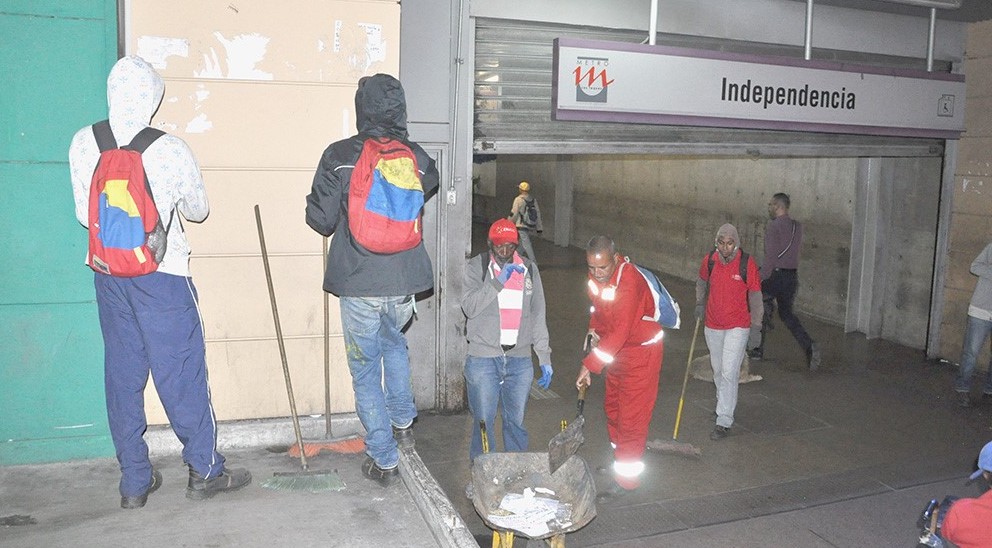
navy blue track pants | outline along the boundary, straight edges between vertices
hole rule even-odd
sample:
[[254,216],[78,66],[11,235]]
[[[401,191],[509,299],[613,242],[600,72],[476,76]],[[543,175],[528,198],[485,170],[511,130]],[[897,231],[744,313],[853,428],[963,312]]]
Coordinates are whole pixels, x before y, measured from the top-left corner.
[[122,473],[120,492],[123,497],[143,494],[151,482],[151,468],[147,446],[143,438],[147,425],[144,407],[144,391],[150,373],[173,430],[183,445],[183,460],[204,477],[212,477],[223,469],[224,459],[216,450],[216,421],[210,401],[205,359],[205,343],[197,302],[197,296],[191,278],[156,272],[144,276],[124,278],[95,273],[96,295],[105,348],[105,388],[109,425]]

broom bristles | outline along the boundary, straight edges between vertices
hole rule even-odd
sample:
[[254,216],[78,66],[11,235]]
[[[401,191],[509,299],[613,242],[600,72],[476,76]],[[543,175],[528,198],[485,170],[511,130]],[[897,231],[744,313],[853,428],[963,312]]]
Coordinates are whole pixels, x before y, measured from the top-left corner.
[[263,488],[278,490],[301,491],[315,493],[329,491],[339,491],[345,489],[345,484],[335,472],[325,471],[303,471],[294,473],[278,472],[261,484]]
[[[364,452],[365,448],[364,440],[360,437],[353,437],[353,438],[331,441],[303,441],[304,455],[309,458],[317,455],[324,450],[339,453],[360,453]],[[300,458],[300,451],[298,443],[288,447],[288,453],[290,457],[296,458]]]
[[648,448],[664,453],[673,454],[688,457],[697,457],[701,456],[701,449],[690,444],[673,440],[669,441],[657,440],[658,439],[646,443]]

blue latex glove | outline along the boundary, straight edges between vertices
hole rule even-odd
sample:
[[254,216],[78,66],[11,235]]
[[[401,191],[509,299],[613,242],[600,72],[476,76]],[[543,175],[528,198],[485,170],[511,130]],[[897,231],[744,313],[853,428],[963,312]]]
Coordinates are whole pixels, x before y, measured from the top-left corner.
[[514,272],[518,272],[523,273],[524,269],[522,265],[511,263],[507,263],[502,269],[496,278],[500,283],[505,285],[509,278]]
[[553,367],[549,364],[541,364],[540,367],[542,372],[542,376],[540,378],[537,383],[540,388],[545,389],[549,389],[553,374]]

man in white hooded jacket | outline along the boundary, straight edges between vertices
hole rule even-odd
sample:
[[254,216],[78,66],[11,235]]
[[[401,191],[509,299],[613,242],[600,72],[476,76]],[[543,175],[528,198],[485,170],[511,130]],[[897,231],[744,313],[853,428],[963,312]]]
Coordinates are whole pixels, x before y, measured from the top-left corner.
[[[162,224],[167,226],[167,250],[156,271],[138,277],[120,277],[94,272],[94,280],[99,316],[105,347],[105,385],[109,426],[122,474],[119,488],[122,508],[141,508],[162,482],[161,474],[152,468],[143,436],[147,426],[143,395],[150,372],[175,434],[184,443],[183,457],[190,470],[186,497],[199,501],[219,492],[241,488],[252,481],[248,470],[225,468],[225,458],[216,451],[217,429],[207,383],[204,339],[196,295],[189,269],[189,245],[178,216],[197,223],[206,219],[209,210],[201,173],[190,148],[182,139],[166,133],[153,142],[141,156]],[[118,60],[108,78],[109,125],[119,147],[127,144],[148,125],[164,94],[163,80],[147,62],[134,55]],[[83,226],[89,226],[89,200],[91,179],[101,154],[92,125],[78,130],[70,144],[69,159],[76,217]]]

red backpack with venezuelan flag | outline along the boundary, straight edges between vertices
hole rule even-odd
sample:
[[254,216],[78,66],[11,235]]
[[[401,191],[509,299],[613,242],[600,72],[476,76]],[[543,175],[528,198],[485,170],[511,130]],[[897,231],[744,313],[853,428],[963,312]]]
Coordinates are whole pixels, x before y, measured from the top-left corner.
[[96,272],[119,277],[135,277],[154,272],[165,255],[168,228],[163,226],[145,172],[141,155],[154,141],[165,133],[160,130],[148,127],[141,130],[128,145],[119,148],[108,121],[104,120],[93,125],[93,131],[101,153],[91,181],[89,200],[89,249],[87,263]]
[[415,155],[407,143],[388,137],[369,137],[365,141],[360,155],[351,174],[348,204],[348,214],[349,228],[355,241],[372,253],[391,254],[411,249],[422,242],[422,212],[424,204],[424,191]]

